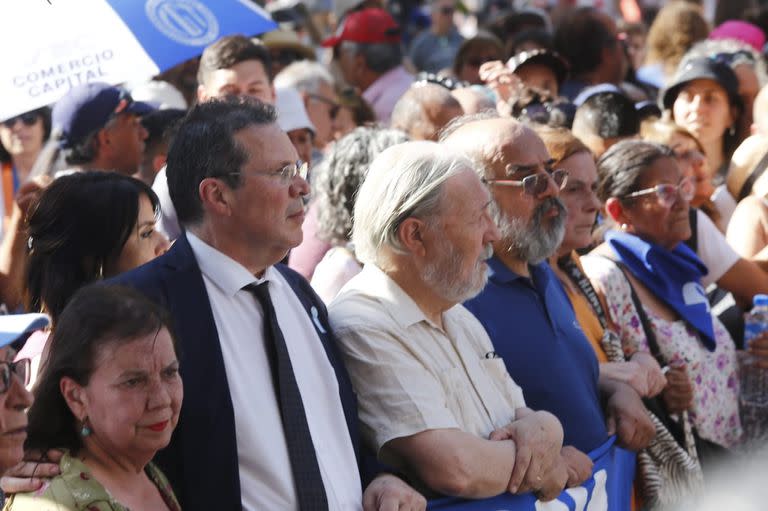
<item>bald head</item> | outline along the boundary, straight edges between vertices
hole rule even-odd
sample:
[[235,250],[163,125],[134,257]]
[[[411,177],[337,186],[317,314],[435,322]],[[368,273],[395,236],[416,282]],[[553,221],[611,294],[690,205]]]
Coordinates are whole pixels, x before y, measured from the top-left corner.
[[405,132],[413,140],[431,140],[436,141],[438,133],[444,126],[454,118],[463,114],[462,108],[458,101],[452,96],[450,91],[439,85],[416,83],[399,99],[394,108],[391,119],[391,127]]
[[473,114],[489,110],[496,110],[496,105],[491,95],[483,91],[483,89],[478,87],[466,87],[451,91],[451,95],[459,102],[465,114]]

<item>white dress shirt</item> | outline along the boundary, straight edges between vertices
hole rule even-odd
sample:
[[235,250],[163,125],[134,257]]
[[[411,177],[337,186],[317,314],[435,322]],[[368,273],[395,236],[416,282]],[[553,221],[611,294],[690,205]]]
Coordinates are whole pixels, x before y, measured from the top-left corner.
[[301,395],[328,501],[330,510],[360,510],[362,506],[362,490],[355,457],[339,395],[336,377],[312,321],[298,298],[278,270],[269,266],[260,280],[241,265],[187,231],[186,235],[202,273],[218,333],[234,412],[242,504],[244,510],[297,509],[297,498],[278,404],[273,385],[263,337],[264,326],[261,306],[251,293],[241,289],[248,284],[267,281],[279,324],[283,333]]

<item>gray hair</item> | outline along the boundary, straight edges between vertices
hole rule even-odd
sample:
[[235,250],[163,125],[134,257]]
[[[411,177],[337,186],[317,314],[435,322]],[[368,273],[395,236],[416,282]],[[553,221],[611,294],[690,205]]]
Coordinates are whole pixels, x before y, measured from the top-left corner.
[[274,87],[281,88],[293,87],[303,93],[318,94],[321,84],[324,83],[330,87],[335,87],[335,81],[329,71],[321,64],[317,62],[305,60],[301,60],[288,65],[277,74],[274,80]]
[[[707,57],[711,57],[718,54],[731,54],[735,55],[733,59],[727,63],[732,69],[740,65],[747,65],[755,71],[760,87],[764,86],[768,81],[768,74],[766,70],[766,66],[760,53],[749,45],[738,40],[730,39],[708,40],[710,39],[703,40],[695,44],[683,57],[678,69],[682,69],[686,62],[694,58]],[[734,54],[746,52],[752,56],[752,59],[744,55],[736,55]]]
[[352,215],[357,192],[365,178],[371,162],[388,147],[408,141],[407,135],[398,130],[375,127],[359,127],[346,135],[335,143],[315,170],[317,176],[313,181],[313,191],[312,196],[316,198],[318,209],[318,237],[335,245],[342,245],[348,241],[352,228]]
[[357,54],[363,55],[367,67],[372,71],[376,73],[384,73],[400,65],[403,58],[402,49],[399,43],[378,43],[372,44],[356,43],[348,41],[342,41],[341,46],[342,51],[346,51]]
[[461,106],[448,89],[436,84],[414,83],[396,103],[391,114],[390,126],[394,129],[399,129],[415,138],[413,131],[422,123],[431,123],[424,105],[434,103],[442,108],[451,107],[461,108]]
[[361,262],[381,265],[385,260],[381,249],[388,248],[397,253],[404,253],[404,249],[398,238],[398,227],[407,218],[419,218],[432,223],[440,211],[445,181],[451,177],[469,169],[473,166],[468,159],[435,142],[425,141],[413,141],[388,148],[375,159],[361,188],[354,209],[354,221],[352,237],[357,257]]

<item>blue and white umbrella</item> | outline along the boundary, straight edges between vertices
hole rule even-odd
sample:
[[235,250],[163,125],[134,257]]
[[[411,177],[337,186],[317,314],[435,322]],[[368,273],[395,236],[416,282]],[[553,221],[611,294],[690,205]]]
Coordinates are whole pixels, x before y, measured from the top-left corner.
[[0,5],[0,70],[0,120],[55,102],[72,87],[85,82],[97,81],[115,84],[148,78],[201,53],[206,46],[225,35],[236,34],[255,35],[272,30],[277,27],[268,14],[251,0],[1,0]]

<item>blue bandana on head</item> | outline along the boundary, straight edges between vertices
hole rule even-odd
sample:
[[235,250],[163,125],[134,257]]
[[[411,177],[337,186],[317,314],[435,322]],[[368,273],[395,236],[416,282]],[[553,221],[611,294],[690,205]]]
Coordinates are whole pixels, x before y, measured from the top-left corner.
[[606,233],[605,239],[621,263],[657,297],[673,309],[691,326],[699,332],[703,344],[709,351],[714,351],[715,345],[713,321],[710,311],[710,306],[704,289],[701,283],[701,278],[708,273],[708,269],[693,251],[683,243],[679,243],[672,251],[628,233],[613,230]]

